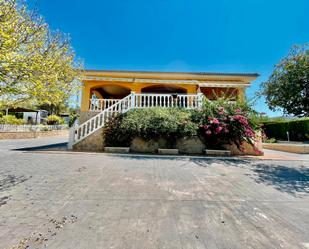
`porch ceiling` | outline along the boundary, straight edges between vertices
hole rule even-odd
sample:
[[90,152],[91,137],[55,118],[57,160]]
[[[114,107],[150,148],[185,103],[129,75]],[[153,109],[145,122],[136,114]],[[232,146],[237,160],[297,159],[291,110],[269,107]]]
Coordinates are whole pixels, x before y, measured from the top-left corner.
[[202,73],[188,72],[155,72],[133,71],[121,71],[99,70],[87,70],[83,72],[84,76],[84,82],[98,81],[107,82],[118,82],[131,83],[174,84],[187,84],[205,86],[212,86],[221,87],[217,85],[221,83],[223,87],[227,87],[227,84],[231,85],[235,87],[241,87],[250,85],[250,82],[256,79],[260,75],[253,73],[210,73],[206,72]]
[[101,95],[128,95],[131,91],[130,89],[122,86],[114,85],[104,85],[102,86],[93,88],[93,90],[99,91]]
[[260,75],[256,73],[224,73],[202,72],[170,72],[148,71],[135,71],[113,70],[85,70],[83,72],[84,76],[98,76],[120,78],[125,78],[156,79],[166,79],[189,80],[234,80],[238,81],[249,82],[256,79]]
[[250,86],[249,82],[226,80],[225,81],[219,80],[209,80],[205,81],[199,80],[173,80],[161,79],[163,80],[157,79],[152,79],[130,78],[122,78],[94,76],[87,76],[84,80],[85,82],[90,81],[112,82],[116,82],[137,83],[142,83],[163,84],[185,84],[198,85],[202,87],[245,87]]

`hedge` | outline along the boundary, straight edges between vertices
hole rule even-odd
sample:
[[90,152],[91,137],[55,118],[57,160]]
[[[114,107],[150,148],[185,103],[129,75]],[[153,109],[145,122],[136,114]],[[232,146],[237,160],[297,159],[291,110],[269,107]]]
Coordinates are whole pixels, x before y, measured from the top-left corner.
[[289,137],[291,141],[308,141],[309,139],[309,118],[302,118],[304,119],[290,120],[292,121],[282,122],[265,122],[263,128],[265,133],[268,138],[274,138],[278,140],[287,140],[287,132],[289,132]]
[[176,137],[192,136],[197,134],[197,125],[191,121],[191,114],[189,111],[172,108],[167,109],[163,108],[149,108],[145,109],[138,109],[132,110],[122,115],[117,116],[109,121],[104,132],[106,146],[129,146],[134,137],[141,137],[147,140],[156,139],[162,137],[172,144],[174,142]]
[[7,124],[16,125],[20,125],[24,124],[24,120],[23,119],[19,119],[12,115],[6,115],[1,117],[0,118],[0,124]]
[[64,119],[56,115],[49,115],[46,120],[48,125],[60,125],[65,123]]

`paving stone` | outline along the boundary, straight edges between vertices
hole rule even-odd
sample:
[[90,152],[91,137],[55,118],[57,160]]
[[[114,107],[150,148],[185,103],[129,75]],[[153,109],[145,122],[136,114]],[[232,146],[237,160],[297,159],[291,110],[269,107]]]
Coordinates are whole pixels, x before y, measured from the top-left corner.
[[10,140],[0,141],[0,248],[11,249],[25,242],[31,248],[75,248],[119,248],[123,249],[150,248],[205,248],[209,249],[236,248],[307,248],[309,241],[309,161],[261,160],[243,158],[233,159],[124,155],[86,153],[19,151],[14,149],[32,146],[40,146],[63,141],[63,138],[45,138],[41,139],[14,141]]

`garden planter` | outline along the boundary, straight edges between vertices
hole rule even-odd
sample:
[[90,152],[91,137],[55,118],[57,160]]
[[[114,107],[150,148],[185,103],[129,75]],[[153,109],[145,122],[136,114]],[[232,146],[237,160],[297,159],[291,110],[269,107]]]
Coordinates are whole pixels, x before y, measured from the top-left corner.
[[247,155],[260,156],[264,154],[263,150],[263,146],[262,141],[261,134],[257,133],[257,135],[255,139],[254,146],[246,142],[243,142],[242,146],[244,149],[244,151],[243,152],[239,150],[235,144],[230,145],[228,144],[224,145],[224,148],[231,151],[232,155]]
[[192,136],[194,137],[190,137],[178,138],[176,144],[176,148],[178,148],[179,149],[179,153],[184,154],[202,154],[204,151],[206,147],[205,145],[198,136]]
[[105,152],[112,153],[129,153],[130,149],[129,147],[105,147],[104,150]]
[[209,156],[231,156],[231,151],[229,150],[212,150],[206,149],[205,152],[206,155]]
[[179,154],[179,150],[177,149],[165,149],[159,148],[158,151],[159,154],[174,155],[175,155]]
[[157,153],[159,147],[166,147],[166,141],[163,139],[154,140],[146,141],[145,139],[138,137],[137,137],[133,139],[131,144],[130,149],[132,152],[149,153]]

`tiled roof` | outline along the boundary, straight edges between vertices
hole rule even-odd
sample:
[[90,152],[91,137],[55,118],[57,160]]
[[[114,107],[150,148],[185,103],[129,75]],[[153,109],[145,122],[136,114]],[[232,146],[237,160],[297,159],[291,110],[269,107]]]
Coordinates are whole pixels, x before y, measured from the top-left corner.
[[124,73],[149,73],[172,74],[190,74],[194,75],[215,76],[213,75],[222,76],[233,76],[256,77],[261,76],[257,73],[230,73],[212,72],[174,72],[156,71],[137,71],[131,70],[133,71],[127,70],[84,70],[87,72],[100,72],[104,73],[105,72]]

